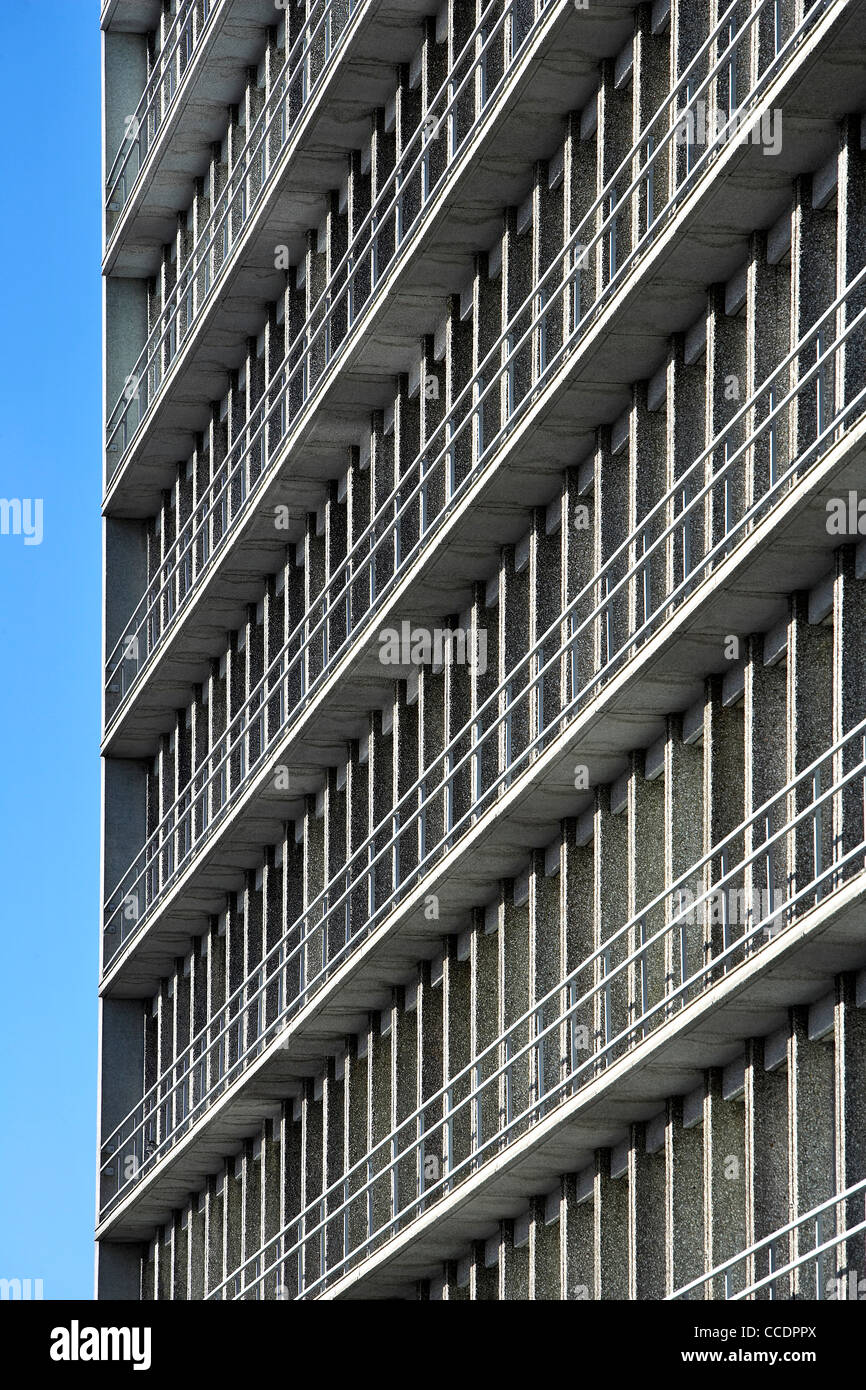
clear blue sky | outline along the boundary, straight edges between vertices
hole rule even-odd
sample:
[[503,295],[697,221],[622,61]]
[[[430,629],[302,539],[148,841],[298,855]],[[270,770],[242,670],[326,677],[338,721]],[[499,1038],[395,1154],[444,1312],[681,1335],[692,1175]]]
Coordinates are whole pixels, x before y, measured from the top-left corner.
[[22,535],[0,534],[0,728],[4,732],[0,778],[0,1049],[0,1278],[43,1278],[45,1298],[92,1298],[94,1192],[99,868],[100,458],[100,50],[97,0],[3,0],[0,68],[5,117],[0,126],[0,266],[0,383],[0,498],[43,499],[43,542],[26,546]]

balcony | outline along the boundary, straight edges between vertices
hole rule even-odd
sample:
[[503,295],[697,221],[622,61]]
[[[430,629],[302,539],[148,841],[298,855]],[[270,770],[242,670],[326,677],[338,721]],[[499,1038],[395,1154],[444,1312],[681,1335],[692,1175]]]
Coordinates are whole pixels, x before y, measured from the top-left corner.
[[[243,89],[246,67],[260,58],[267,26],[276,22],[273,0],[179,0],[178,9],[135,111],[126,118],[122,141],[109,163],[105,186],[106,220],[105,273],[141,275],[142,257],[173,235],[177,216],[189,203],[195,178],[204,171],[211,142],[223,136],[226,107],[237,100]],[[120,3],[104,12],[102,27],[113,31],[141,30],[141,6],[134,14],[129,4]]]
[[[215,342],[244,342],[240,319],[250,333],[257,331],[266,306],[285,287],[285,274],[274,267],[274,246],[288,242],[295,248],[309,225],[320,220],[324,197],[343,177],[346,156],[368,131],[370,111],[392,93],[394,66],[408,59],[417,43],[417,19],[408,0],[380,0],[373,15],[357,0],[346,9],[338,0],[318,0],[309,21],[292,44],[222,190],[109,415],[106,426],[107,480],[115,505],[126,500],[121,474],[129,462],[128,449],[163,397],[183,377],[186,391],[205,403],[214,396],[213,357]],[[187,381],[191,358],[208,358],[207,382]],[[292,176],[293,197],[285,198],[286,177]]]
[[[698,584],[722,566],[743,541],[754,550],[753,535],[791,501],[792,491],[838,443],[837,463],[856,440],[862,413],[862,392],[837,402],[832,383],[845,346],[862,332],[862,310],[828,343],[836,314],[848,295],[853,306],[861,286],[863,271],[831,306],[676,486],[673,496],[664,498],[559,621],[574,628],[568,639],[575,654],[585,645],[584,629],[601,621],[594,609],[600,593],[606,631],[604,673],[585,688],[577,683],[583,703],[612,683],[627,655],[611,634],[623,625],[626,586],[641,594],[644,618],[626,644],[629,658],[690,601]],[[338,679],[346,662],[385,689],[373,642],[371,598],[397,588],[398,571],[385,583],[378,571],[371,533],[360,541],[370,554],[366,571],[349,570],[342,588],[332,590],[327,611],[308,632],[299,624],[294,641],[274,661],[231,724],[218,747],[201,766],[106,903],[106,928],[122,942],[138,935],[178,883],[184,869],[195,864],[218,830],[256,786],[257,813],[234,826],[245,840],[276,831],[293,807],[280,814],[266,789],[268,765],[283,755],[297,713],[316,721],[317,739],[292,755],[307,761],[312,791],[328,737],[335,765],[339,760],[339,743],[356,733],[362,710],[348,697],[345,679]],[[430,537],[419,525],[424,497],[453,460],[457,434],[476,427],[480,401],[411,488],[401,483],[392,526],[408,517],[414,525],[414,550],[403,534],[404,553],[410,561]],[[665,531],[664,546],[678,551],[670,572],[680,576],[673,594],[666,592],[659,537],[664,509],[672,511],[681,536],[675,543]],[[832,544],[824,526],[813,525],[806,551],[818,573]],[[518,695],[525,672],[513,672],[506,703],[535,704],[535,679]],[[706,530],[700,514],[710,505],[724,530],[718,543]],[[214,885],[239,861],[229,835]],[[508,421],[486,444],[483,456],[500,458],[502,435],[511,432]],[[770,462],[762,480],[747,477],[755,449]],[[756,412],[759,423],[742,443],[747,411]],[[527,670],[549,660],[549,651],[529,653]],[[513,349],[517,353],[535,329],[536,312]],[[322,699],[329,689],[336,707],[325,722]],[[793,431],[782,424],[796,402],[799,424]],[[626,581],[621,576],[626,556],[637,556]],[[779,597],[772,597],[764,611],[770,624]],[[757,605],[751,605],[748,631],[756,629]],[[707,466],[714,470],[712,484],[700,483]],[[331,608],[340,618],[342,629],[329,625]],[[703,649],[710,654],[717,639],[708,635]],[[744,499],[756,490],[757,499],[746,511]],[[779,595],[779,585],[772,583],[766,595]],[[316,665],[307,665],[310,652],[316,652]],[[466,494],[470,475],[459,487]],[[525,718],[517,709],[514,722]]]
[[[453,413],[408,472],[403,489],[412,489],[421,469],[442,466],[439,444],[447,430],[465,433],[465,416],[477,399],[490,402],[500,385],[499,362],[506,353],[513,381],[512,431],[537,404],[539,389],[551,382],[569,395],[552,411],[535,410],[537,477],[523,476],[520,489],[526,506],[549,499],[549,475],[571,463],[580,440],[603,418],[613,418],[627,401],[624,384],[657,368],[667,333],[689,324],[701,307],[704,281],[694,279],[696,257],[716,256],[719,279],[735,269],[751,228],[772,222],[784,205],[792,172],[817,165],[836,140],[832,120],[803,114],[803,102],[829,102],[832,70],[806,42],[823,16],[815,6],[759,80],[742,109],[787,92],[799,114],[786,122],[786,149],[769,174],[766,158],[725,131],[699,158],[678,147],[676,136],[686,115],[730,66],[733,52],[749,46],[756,11],[699,81],[716,33],[651,122],[459,398]],[[285,457],[303,452],[304,469],[291,498],[308,500],[316,479],[338,474],[341,453],[357,435],[356,415],[346,421],[345,390],[324,370],[315,391],[308,389],[318,361],[327,360],[328,327],[351,291],[350,277],[308,341],[305,328],[165,562],[160,580],[141,602],[107,660],[108,751],[119,756],[145,756],[166,724],[167,711],[183,703],[190,685],[203,677],[208,624],[198,597],[206,593],[229,616],[255,595],[263,554],[274,550],[273,509],[288,498],[294,480],[282,476]],[[742,195],[726,224],[720,226],[709,177],[718,162]],[[321,387],[343,401],[343,424],[321,429]],[[486,542],[488,529],[476,495],[469,549]],[[382,347],[367,318],[362,316],[355,335],[373,353]],[[785,62],[789,68],[804,45],[809,59],[794,81],[789,70],[772,83]],[[502,477],[492,505],[500,520],[512,493]],[[135,722],[128,732],[117,730],[118,704],[126,716],[133,698]],[[489,452],[473,466],[469,481],[492,472]],[[696,196],[683,227],[670,226],[691,194]],[[457,558],[457,585],[466,588],[466,559]],[[290,402],[300,393],[308,397],[295,420]],[[431,485],[431,504],[447,512],[453,497],[437,500]],[[142,687],[144,673],[157,667],[160,679]],[[576,391],[569,375],[579,372],[586,386]],[[653,298],[651,323],[639,296]],[[532,318],[535,340],[527,342],[523,327]],[[527,364],[537,344],[541,351],[528,375]],[[380,298],[394,286],[386,275],[380,287]],[[446,587],[454,591],[454,555]],[[560,418],[568,410],[570,439]],[[172,639],[181,630],[184,650]]]
[[710,1273],[682,1287],[668,1297],[672,1300],[701,1300],[719,1298],[727,1300],[862,1300],[866,1261],[866,1180],[835,1193],[832,1197],[716,1267]]
[[[398,981],[419,954],[419,941],[432,930],[419,919],[418,898],[433,889],[441,895],[444,918],[471,907],[498,877],[516,872],[529,844],[545,844],[556,834],[558,818],[576,809],[571,773],[576,755],[588,764],[592,786],[619,773],[624,749],[651,742],[667,709],[688,707],[705,670],[718,668],[724,632],[757,630],[776,616],[786,572],[797,588],[829,558],[828,549],[816,549],[816,524],[829,548],[822,503],[829,481],[839,490],[838,465],[825,472],[820,493],[808,497],[808,485],[831,440],[848,443],[839,420],[850,419],[862,460],[864,389],[838,414],[815,415],[811,445],[801,439],[788,466],[773,439],[795,403],[815,405],[843,349],[865,329],[866,308],[853,317],[820,361],[812,361],[792,389],[778,389],[797,361],[811,362],[813,346],[841,306],[834,301],[791,354],[684,473],[473,716],[187,1048],[109,1142],[113,1147],[136,1136],[141,1148],[135,1182],[211,1116],[212,1107],[266,1056],[283,1078],[290,1061],[270,1046],[291,1021],[310,1014],[320,1041],[327,1011],[335,1039],[350,1031],[364,989],[372,1009],[388,980]],[[774,460],[763,489],[746,507],[747,477],[758,459]],[[720,535],[703,529],[710,498],[722,504],[727,527]],[[354,976],[350,1011],[340,1004],[338,983],[347,968]],[[651,675],[629,671],[647,651],[656,658]],[[504,768],[495,752],[503,730],[508,751]],[[322,960],[321,970],[302,973],[302,960]],[[855,299],[866,280],[866,268],[848,292]],[[305,1074],[307,1051],[302,1045],[296,1076]],[[776,534],[777,509],[788,507],[788,515]],[[681,618],[690,604],[693,610],[690,633]],[[441,884],[442,867],[450,869],[450,888]],[[721,606],[718,624],[705,611]],[[374,942],[381,926],[391,942]],[[598,706],[606,695],[609,709],[599,717]]]
[[[757,1011],[771,1028],[783,1003],[816,999],[832,976],[866,960],[866,820],[866,720],[776,794],[628,922],[313,1201],[207,1296],[213,1299],[334,1296],[369,1297],[392,1289],[396,1271],[408,1282],[435,1272],[440,1259],[456,1256],[472,1235],[473,1206],[488,1222],[492,1198],[501,1211],[557,1174],[566,1153],[571,1170],[619,1137],[628,1118],[647,1118],[687,1076],[731,1057]],[[739,1297],[776,1282],[829,1247],[824,1229],[812,1253],[740,1290]],[[833,804],[844,800],[852,832],[844,846],[828,834]],[[839,774],[837,757],[853,762],[847,773]],[[775,1246],[773,1237],[746,1255]]]

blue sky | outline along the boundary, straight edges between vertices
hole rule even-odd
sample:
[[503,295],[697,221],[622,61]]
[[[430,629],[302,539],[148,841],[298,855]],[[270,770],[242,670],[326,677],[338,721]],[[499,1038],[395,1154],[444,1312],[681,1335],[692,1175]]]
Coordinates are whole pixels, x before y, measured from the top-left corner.
[[92,1298],[99,877],[100,449],[100,160],[98,0],[5,0],[0,55],[6,118],[0,125],[2,184],[0,307],[3,407],[0,413],[0,498],[43,499],[43,541],[26,546],[23,535],[0,534],[0,724],[4,732],[0,786],[0,969],[3,999],[0,1016],[0,1278],[43,1278],[45,1298]]

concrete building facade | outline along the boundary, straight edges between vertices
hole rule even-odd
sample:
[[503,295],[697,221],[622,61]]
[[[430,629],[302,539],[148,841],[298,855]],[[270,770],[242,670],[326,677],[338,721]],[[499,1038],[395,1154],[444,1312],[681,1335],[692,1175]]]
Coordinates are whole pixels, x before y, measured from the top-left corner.
[[105,521],[103,882],[96,1296],[128,1300],[866,1298],[866,5],[852,0],[104,0]]

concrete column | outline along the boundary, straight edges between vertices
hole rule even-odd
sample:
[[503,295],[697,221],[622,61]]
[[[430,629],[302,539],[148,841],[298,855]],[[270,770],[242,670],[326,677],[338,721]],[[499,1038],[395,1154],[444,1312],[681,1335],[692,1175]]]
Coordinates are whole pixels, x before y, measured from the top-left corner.
[[500,1250],[501,1234],[486,1241],[473,1241],[469,1287],[469,1298],[473,1301],[497,1301],[500,1297]]
[[244,1184],[243,1195],[243,1259],[245,1263],[257,1254],[262,1244],[262,1188],[263,1176],[262,1153],[262,1135],[261,1131],[249,1140],[245,1146]]
[[[724,432],[724,442],[708,456],[703,468],[706,482],[724,470],[724,476],[707,494],[707,547],[718,545],[732,529],[745,510],[747,491],[747,459],[743,454],[725,470],[726,459],[731,458],[746,438],[743,423],[733,428],[727,428],[745,398],[748,370],[746,320],[734,286],[734,302],[728,303],[732,290],[724,285],[712,285],[708,294],[706,376],[706,447]],[[743,269],[743,291],[747,271]]]
[[[664,824],[664,761],[663,744],[658,744],[651,750],[652,760],[648,763],[651,776],[647,777],[648,756],[642,751],[632,754],[627,783],[628,809],[628,898],[625,919],[634,917],[664,891],[665,877],[664,851],[659,830]],[[632,1020],[641,1017],[664,997],[664,949],[656,945],[630,967],[628,995]],[[664,927],[665,915],[662,904],[649,912],[645,913],[629,933],[628,950],[632,952]]]
[[[790,372],[775,373],[776,364],[785,357],[791,346],[791,260],[773,245],[773,264],[768,259],[768,237],[763,233],[756,233],[751,239],[746,291],[746,347],[748,366],[743,399],[748,398],[771,378],[769,385],[745,419],[746,429],[750,434],[787,393]],[[759,438],[748,453],[746,504],[750,505],[763,495],[790,462],[789,413],[788,409],[778,412],[771,424],[762,430]]]
[[392,1202],[392,1176],[386,1172],[391,1157],[390,1146],[379,1148],[379,1144],[392,1132],[394,1118],[392,1009],[387,1008],[372,1017],[370,1037],[370,1079],[368,1123],[368,1148],[375,1151],[370,1164],[372,1219],[372,1233],[382,1229],[390,1217]]
[[[652,8],[641,7],[636,11],[633,56],[634,71],[633,131],[643,130],[658,111],[670,89],[669,25],[654,32],[652,21]],[[653,213],[658,212],[666,205],[669,197],[669,158],[665,150],[655,161],[653,167]],[[635,240],[647,230],[647,196],[633,199],[636,224],[632,233]],[[640,161],[646,157],[641,154],[632,169],[632,179],[640,173]]]
[[[566,1075],[571,1076],[579,1072],[574,1085],[584,1085],[590,1079],[591,1071],[587,1064],[595,1049],[594,1002],[590,994],[594,984],[595,966],[579,968],[593,952],[596,936],[595,892],[595,858],[591,832],[596,817],[590,811],[566,839],[563,888],[564,954],[566,971],[569,976],[575,971],[575,977],[569,988],[569,1021],[563,1042],[566,1059]],[[575,839],[582,825],[584,829],[577,844]]]
[[207,1198],[207,1190],[205,1186],[191,1198],[189,1220],[189,1273],[188,1298],[192,1301],[203,1301],[207,1295],[206,1278],[206,1227],[205,1206]]
[[530,1296],[530,1259],[529,1236],[530,1217],[528,1211],[523,1217],[502,1222],[499,1252],[499,1283],[498,1296],[500,1301],[527,1301]]
[[[279,1114],[266,1121],[263,1138],[262,1172],[261,1217],[263,1237],[265,1241],[271,1241],[282,1227],[281,1200],[283,1185],[281,1179],[283,1118]],[[282,1276],[277,1265],[266,1277],[262,1286],[265,1298],[276,1299],[278,1289],[282,1283]],[[265,1266],[274,1264],[277,1251],[277,1245],[270,1245],[266,1251]]]
[[[100,1002],[100,1042],[105,1056],[110,1056],[113,1060],[111,1068],[103,1068],[100,1078],[99,1112],[100,1154],[107,1139],[142,1097],[144,1078],[144,1006],[142,1000],[103,998]],[[123,1186],[129,1175],[126,1166],[128,1158],[141,1163],[142,1155],[140,1143],[122,1147],[114,1159],[114,1171],[100,1179],[99,1203],[100,1207]]]
[[[862,268],[864,241],[866,237],[866,156],[861,143],[862,118],[859,112],[845,117],[841,124],[837,195],[837,242],[839,250],[837,273],[837,293],[842,292]],[[837,375],[837,392],[841,403],[856,397],[862,385],[866,363],[866,329],[862,323],[849,336],[842,351],[844,367]],[[862,285],[848,297],[847,305],[840,315],[843,323],[850,323],[862,310],[866,301],[866,286]]]
[[95,1297],[99,1300],[137,1301],[148,1296],[148,1280],[142,1277],[142,1248],[139,1244],[116,1243],[102,1241],[97,1243],[96,1252]]
[[667,1289],[672,1292],[704,1273],[704,1184],[703,1085],[698,1091],[687,1096],[670,1098],[667,1103],[666,1141]]
[[[605,569],[604,577],[597,582],[596,602],[603,605],[596,623],[596,664],[600,672],[604,670],[626,643],[629,633],[629,586],[618,584],[628,570],[628,547],[620,550],[629,533],[628,473],[629,468],[628,437],[627,433],[618,441],[616,451],[612,446],[611,430],[605,427],[598,431],[598,443],[595,456],[595,482],[594,489],[598,520],[597,543],[595,560],[596,570]],[[616,594],[605,604],[607,593],[616,589]]]
[[476,431],[471,415],[471,393],[462,394],[472,375],[474,334],[472,319],[472,295],[464,308],[458,295],[449,297],[444,321],[445,369],[445,414],[451,419],[451,427],[447,435],[440,431],[433,454],[434,459],[448,439],[453,439],[447,454],[435,468],[443,473],[445,496],[451,496],[471,470],[474,460],[474,438]]
[[[690,870],[703,854],[703,751],[696,741],[703,732],[703,720],[685,728],[682,716],[669,717],[665,753],[665,865],[666,885],[671,886]],[[676,926],[665,938],[665,961],[666,995],[679,989],[684,971],[686,979],[702,966],[702,929],[691,922],[678,911],[678,894],[684,888],[682,884],[668,902],[668,919],[679,918]],[[694,893],[701,886],[689,875],[684,886]]]
[[[632,144],[632,129],[631,92],[616,85],[613,59],[603,58],[599,70],[597,153],[598,164],[597,181],[600,190],[616,175]],[[600,254],[596,259],[600,274],[596,282],[596,294],[600,294],[626,260],[631,249],[631,208],[627,205],[612,220],[608,220],[631,181],[630,171],[626,170],[618,177],[612,201],[608,198],[598,210],[596,221],[597,229],[607,223],[600,245]]]
[[[714,857],[703,876],[703,886],[708,889],[743,859],[743,837],[728,838],[744,818],[744,731],[743,706],[738,694],[740,663],[725,680],[715,675],[708,680],[704,725],[704,805],[705,809],[704,852],[708,853],[718,844],[725,842],[725,850]],[[720,891],[707,901],[701,914],[703,925],[702,936],[705,959],[719,956],[752,923],[736,895],[745,888],[741,875],[727,880]],[[720,967],[710,978],[719,978],[725,967]],[[734,678],[732,694],[725,681]]]
[[[397,1172],[397,1210],[406,1209],[413,1203],[418,1192],[418,1170],[417,1155],[412,1146],[418,1134],[418,1123],[402,1124],[408,1116],[413,1115],[419,1103],[419,1040],[417,1026],[417,982],[413,981],[408,988],[397,991],[399,1006],[393,1010],[391,1056],[392,1060],[391,1093],[394,1099],[393,1110],[393,1124],[398,1127],[397,1153],[408,1152],[409,1156],[400,1162]],[[413,1217],[418,1209],[413,1209]]]
[[104,762],[103,785],[104,822],[111,832],[106,834],[103,861],[103,894],[109,909],[105,934],[102,939],[102,963],[103,969],[143,912],[146,904],[144,877],[137,879],[143,865],[134,863],[147,835],[146,806],[148,771],[146,764],[124,759],[105,758]]
[[[303,1168],[302,1135],[299,1104],[290,1099],[283,1103],[282,1132],[282,1166],[281,1225],[289,1225],[289,1245],[293,1245],[299,1234],[298,1226],[294,1219],[302,1209],[303,1186],[302,1179]],[[301,1258],[296,1254],[287,1259],[284,1267],[280,1271],[280,1278],[288,1297],[293,1299],[300,1291],[300,1280]]]
[[303,851],[304,857],[304,932],[307,938],[304,952],[304,983],[308,985],[320,976],[324,962],[324,943],[327,924],[324,919],[322,902],[315,902],[326,880],[324,816],[317,813],[317,797],[308,796],[304,821]]
[[[666,490],[665,445],[665,416],[654,396],[650,407],[646,382],[638,382],[633,388],[631,409],[629,413],[628,462],[628,501],[627,532],[637,534],[628,549],[627,564],[637,571],[629,586],[629,633],[640,632],[656,611],[664,595],[666,543],[658,541],[666,525],[665,507],[656,507]],[[651,552],[646,564],[637,569],[640,559],[647,552]]]
[[[745,1128],[746,1132],[747,1244],[753,1244],[787,1223],[793,1213],[790,1185],[787,1142],[789,1106],[787,1078],[787,1027],[768,1039],[752,1039],[747,1042],[744,1087]],[[749,1259],[746,1277],[749,1283],[769,1273],[768,1251],[764,1250]],[[774,1242],[772,1253],[775,1269],[785,1264],[789,1258],[787,1240]],[[765,1290],[758,1297],[768,1297]]]
[[[799,1007],[792,1010],[792,1027],[788,1055],[789,1112],[791,1119],[791,1189],[794,1214],[802,1214],[830,1198],[837,1189],[835,1166],[834,1063],[832,1031],[823,1041],[810,1037],[810,1010]],[[816,1286],[817,1275],[810,1261],[792,1274],[792,1291],[810,1300],[826,1294]],[[792,1256],[814,1247],[816,1231],[807,1226],[796,1229],[791,1238]],[[830,1213],[821,1228],[824,1239],[834,1233],[833,1217]],[[834,1274],[832,1255],[821,1272],[825,1280]]]
[[[560,837],[546,851],[535,855],[534,887],[530,898],[532,915],[531,932],[534,956],[532,967],[535,1001],[550,995],[550,1000],[537,1013],[536,1031],[540,1032],[553,1025],[567,1003],[564,993],[556,988],[565,975],[565,936],[562,909],[563,898],[562,877],[563,849]],[[540,1097],[554,1090],[564,1078],[568,1054],[566,1044],[567,1029],[551,1027],[551,1031],[545,1033],[538,1060],[537,1090]]]
[[[736,1071],[738,1080],[745,1074],[737,1065],[724,1071],[715,1067],[709,1071],[706,1097],[704,1105],[705,1185],[706,1217],[706,1268],[710,1269],[739,1253],[748,1245],[746,1222],[747,1189],[745,1151],[745,1123],[742,1085],[731,1081],[731,1072]],[[711,1291],[714,1298],[725,1297],[725,1286],[723,1278]],[[730,1286],[732,1292],[743,1285],[735,1283]]]
[[[826,208],[815,208],[812,198],[812,175],[797,178],[791,245],[793,322],[793,341],[798,341],[809,329],[836,294],[837,274],[836,213]],[[829,364],[799,393],[792,407],[797,453],[802,454],[831,419],[834,411],[834,370]],[[817,341],[810,341],[798,359],[797,370],[801,377],[816,361]],[[828,323],[822,331],[822,343],[828,347],[833,337],[832,324]]]
[[622,1042],[608,1052],[608,1047],[627,1027],[631,1014],[629,994],[629,969],[619,970],[609,984],[603,984],[605,977],[612,976],[629,952],[628,933],[624,933],[605,951],[606,943],[619,932],[629,918],[629,870],[628,855],[629,839],[627,778],[622,778],[611,788],[597,788],[594,844],[596,933],[593,948],[601,952],[595,966],[594,1050],[603,1054],[605,1066],[622,1051]]
[[554,298],[554,292],[561,281],[563,272],[561,267],[547,275],[547,271],[555,262],[565,239],[564,226],[564,195],[562,177],[552,177],[554,170],[546,161],[536,164],[533,191],[533,279],[540,287],[540,293],[534,307],[536,312],[549,300],[550,306],[535,331],[535,360],[534,375],[537,380],[555,357],[563,342],[565,320],[562,312],[569,296],[560,294]]
[[[778,629],[775,634],[760,634],[748,639],[744,676],[744,714],[745,796],[744,815],[749,817],[785,784],[787,763],[787,636]],[[757,902],[756,894],[767,891],[768,877],[774,881],[769,886],[784,892],[785,845],[783,841],[772,855],[772,868],[768,874],[767,859],[758,857],[745,876],[745,883],[753,903]],[[785,801],[783,797],[746,832],[743,849],[748,855],[783,825],[786,815]]]
[[577,1174],[567,1174],[563,1181],[563,1197],[561,1220],[563,1224],[562,1240],[564,1253],[563,1266],[563,1297],[568,1300],[583,1301],[597,1298],[594,1244],[595,1239],[594,1192],[594,1167]]
[[243,1185],[244,1155],[242,1151],[234,1157],[227,1160],[223,1180],[224,1184],[223,1229],[224,1277],[232,1275],[241,1263],[243,1256],[242,1234],[243,1230]]
[[650,1148],[648,1141],[650,1124],[631,1125],[628,1162],[629,1238],[629,1299],[661,1299],[665,1292],[665,1212],[665,1165],[664,1146]]
[[666,525],[672,525],[676,518],[683,518],[671,533],[667,543],[667,592],[675,591],[693,571],[704,552],[704,518],[702,508],[696,504],[684,518],[683,514],[703,482],[691,466],[702,452],[705,436],[705,374],[691,348],[687,356],[685,335],[675,334],[671,340],[667,372],[667,469],[666,490],[674,490],[679,477],[687,473],[688,477],[674,492],[668,507]]
[[501,982],[499,967],[500,939],[504,917],[504,899],[500,888],[496,897],[481,914],[481,922],[472,935],[472,976],[470,994],[472,1005],[472,1052],[475,1057],[485,1054],[475,1069],[475,1085],[482,1088],[475,1109],[476,1142],[481,1145],[497,1134],[500,1122],[498,1086],[485,1083],[499,1065],[499,1049],[492,1046],[500,1031],[499,1019],[502,1011]]
[[[832,675],[833,629],[810,621],[809,596],[798,592],[791,599],[788,656],[788,710],[789,748],[788,777],[793,777],[811,764],[832,742]],[[827,803],[817,823],[813,815],[805,818],[789,838],[789,873],[793,876],[798,892],[809,884],[831,863],[832,807]],[[828,760],[800,784],[789,797],[789,814],[793,814],[810,805],[831,784],[833,760]],[[810,896],[801,900],[797,912],[807,911],[813,900]],[[816,836],[816,824],[820,824],[821,834]]]
[[[853,546],[843,546],[836,552],[833,624],[833,705],[832,734],[835,743],[866,718],[866,673],[856,655],[866,649],[866,580],[857,575],[856,551]],[[837,854],[843,855],[853,851],[863,839],[866,830],[861,779],[855,776],[834,800],[833,809],[834,824],[833,839]],[[848,744],[834,759],[833,780],[840,780],[862,762],[866,745],[862,736],[850,740]],[[845,871],[847,876],[859,870],[858,860],[856,856]]]
[[[525,1014],[531,1003],[534,982],[532,966],[533,946],[531,935],[529,900],[534,877],[528,872],[512,881],[510,899],[506,896],[503,913],[503,927],[500,936],[500,995],[502,1002],[500,1029],[505,1033]],[[511,1126],[516,1117],[525,1111],[531,1099],[531,1071],[530,1054],[522,1050],[530,1039],[529,1027],[525,1023],[513,1029],[501,1060],[504,1064],[519,1051],[523,1053],[505,1072],[500,1081],[501,1127]],[[524,1127],[523,1123],[510,1129],[512,1139],[523,1132]]]
[[558,1301],[562,1299],[560,1237],[561,1233],[560,1192],[558,1186],[555,1191],[532,1199],[529,1240],[530,1258],[530,1298],[540,1301]]
[[603,1149],[596,1152],[595,1191],[595,1276],[596,1298],[606,1300],[627,1300],[629,1291],[629,1196],[627,1156],[627,1144],[617,1150]]
[[[861,1102],[866,1084],[866,1010],[858,1005],[858,977],[846,974],[836,978],[835,1039],[835,1167],[839,1191],[866,1179],[866,1129]],[[847,1274],[850,1267],[857,1268],[859,1282],[866,1272],[858,1267],[858,1259],[862,1264],[863,1234],[856,1241],[846,1242],[838,1251],[837,1272]],[[863,1197],[861,1193],[846,1204],[845,1221],[849,1228],[858,1225],[863,1218]]]
[[221,1173],[208,1181],[205,1214],[205,1238],[206,1287],[209,1292],[217,1287],[225,1276],[225,1264],[223,1248],[224,1213],[224,1175]]

